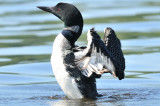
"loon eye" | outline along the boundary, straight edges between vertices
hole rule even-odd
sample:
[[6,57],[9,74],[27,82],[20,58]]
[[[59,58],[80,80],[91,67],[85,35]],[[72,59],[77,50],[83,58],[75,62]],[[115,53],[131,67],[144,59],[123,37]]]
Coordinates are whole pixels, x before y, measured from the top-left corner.
[[57,12],[60,12],[62,10],[59,8],[58,7]]

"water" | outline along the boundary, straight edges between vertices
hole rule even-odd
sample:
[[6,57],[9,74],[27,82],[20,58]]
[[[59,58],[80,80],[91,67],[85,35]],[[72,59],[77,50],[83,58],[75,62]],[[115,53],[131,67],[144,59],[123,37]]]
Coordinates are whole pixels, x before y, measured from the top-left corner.
[[60,32],[63,27],[63,23],[54,16],[48,13],[46,13],[36,8],[36,6],[51,6],[57,4],[59,0],[44,0],[46,1],[38,0],[34,1],[30,0],[0,0],[0,67],[0,106],[9,105],[15,106],[20,105],[26,106],[31,105],[42,106],[69,106],[74,105],[78,106],[87,105],[107,106],[105,105],[113,106],[122,105],[120,106],[129,105],[153,105],[157,106],[160,105],[160,64],[159,66],[160,60],[160,25],[159,27],[160,19],[160,0],[136,0],[132,1],[128,0],[107,0],[109,1],[102,0],[98,1],[94,0],[80,0],[76,1],[72,0],[68,0],[69,3],[72,3],[79,8],[83,15],[85,24],[83,34],[77,43],[79,45],[86,45],[86,33],[89,28],[95,27],[99,34],[103,35],[103,31],[106,26],[115,29],[119,38],[121,39],[122,47],[126,60],[126,72],[125,70],[126,78],[120,82],[118,79],[114,79],[111,75],[107,74],[103,75],[102,78],[97,80],[97,86],[99,94],[100,93],[104,95],[95,100],[84,99],[80,100],[71,100],[67,99],[61,90],[52,72],[50,61],[50,57],[52,50],[52,44],[56,35]]

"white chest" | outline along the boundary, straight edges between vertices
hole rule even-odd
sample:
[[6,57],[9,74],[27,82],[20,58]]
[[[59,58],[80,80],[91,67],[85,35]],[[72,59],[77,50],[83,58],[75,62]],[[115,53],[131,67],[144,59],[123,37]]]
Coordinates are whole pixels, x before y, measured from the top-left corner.
[[51,63],[54,75],[55,75],[56,79],[58,82],[60,86],[64,92],[68,97],[72,99],[76,99],[83,98],[83,97],[79,90],[75,81],[72,77],[71,78],[66,70],[63,58],[64,55],[62,49],[64,46],[65,43],[67,46],[67,42],[68,42],[65,37],[61,34],[59,34],[56,38],[53,45],[53,49],[51,59]]

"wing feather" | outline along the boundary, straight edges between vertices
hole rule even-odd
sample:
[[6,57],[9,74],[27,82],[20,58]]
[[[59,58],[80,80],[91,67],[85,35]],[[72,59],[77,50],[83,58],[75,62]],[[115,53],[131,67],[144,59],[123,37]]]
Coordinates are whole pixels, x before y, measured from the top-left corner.
[[117,37],[113,29],[109,28],[106,28],[105,31],[104,38],[103,40],[105,44],[106,45],[108,50],[110,51],[111,57],[113,57],[114,62],[115,61],[114,65],[115,63],[116,70],[116,74],[117,76],[120,80],[124,78],[125,74],[124,76],[125,64],[125,59],[121,48],[121,44],[119,39]]
[[116,36],[115,32],[111,28],[107,28],[105,29],[104,40],[102,41],[100,37],[93,28],[88,31],[87,36],[88,43],[86,48],[81,49],[77,52],[73,53],[75,54],[75,62],[78,67],[82,70],[82,74],[86,76],[86,77],[90,77],[93,73],[97,73],[95,74],[100,75],[104,73],[111,73],[114,77],[118,77],[120,80],[124,78],[125,61],[122,50],[121,49],[121,44],[119,40]]
[[[85,76],[89,77],[94,73],[98,74],[99,75],[103,74],[104,73],[108,72],[112,74],[113,74],[114,77],[116,77],[115,71],[115,67],[113,63],[112,59],[108,50],[104,43],[100,38],[100,36],[93,30],[95,29],[90,29],[92,30],[89,30],[87,35],[88,43],[87,48],[86,48],[80,52],[75,53],[75,59],[78,61],[75,61],[78,67],[81,68],[82,72]],[[80,55],[82,56],[77,56]]]

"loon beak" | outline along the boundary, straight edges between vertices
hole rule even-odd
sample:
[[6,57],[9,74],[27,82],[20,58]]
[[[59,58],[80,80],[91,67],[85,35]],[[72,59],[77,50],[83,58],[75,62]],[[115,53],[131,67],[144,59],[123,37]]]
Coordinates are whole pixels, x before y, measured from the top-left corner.
[[52,9],[50,7],[42,6],[38,6],[36,7],[44,11],[52,13]]
[[53,14],[63,21],[61,18],[61,14],[60,13],[56,11],[56,7],[52,7],[42,6],[38,6],[36,7],[42,10]]

